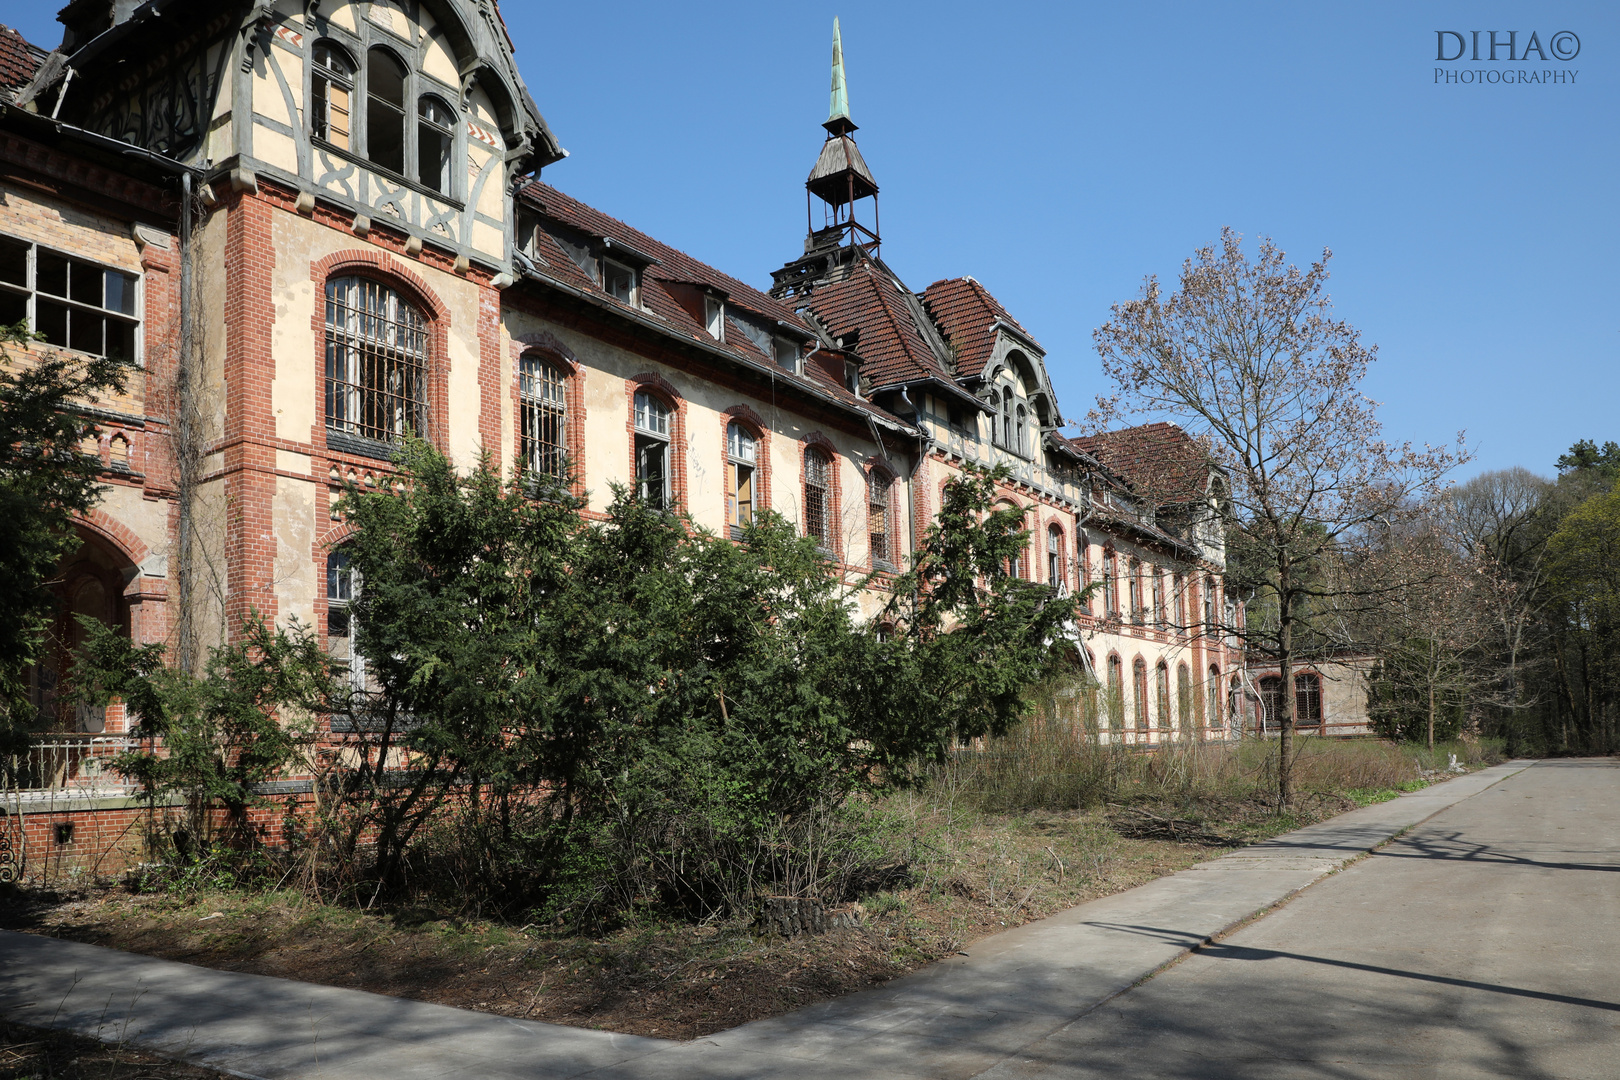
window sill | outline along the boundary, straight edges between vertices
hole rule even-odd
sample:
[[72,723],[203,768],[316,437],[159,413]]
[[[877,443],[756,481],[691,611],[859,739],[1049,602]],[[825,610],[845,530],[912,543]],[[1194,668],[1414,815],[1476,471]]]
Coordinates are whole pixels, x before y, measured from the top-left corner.
[[396,443],[380,441],[342,431],[326,429],[326,442],[328,449],[348,454],[391,462],[395,459],[399,449]]
[[[377,164],[358,154],[338,147],[320,138],[311,136],[311,145],[325,152],[333,154],[351,163],[368,170],[393,183],[401,184],[413,191],[443,203],[460,212],[466,209],[465,203],[455,197],[442,193],[392,170]],[[374,224],[398,226],[405,223],[378,219]]]

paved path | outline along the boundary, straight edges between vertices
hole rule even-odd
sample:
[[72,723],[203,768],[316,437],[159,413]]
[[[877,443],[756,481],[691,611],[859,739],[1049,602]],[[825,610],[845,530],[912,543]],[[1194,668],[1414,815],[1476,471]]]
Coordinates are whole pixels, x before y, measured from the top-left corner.
[[[1118,1015],[1113,1005],[1094,1011],[1147,976],[1408,828],[1484,791],[1527,766],[1515,761],[1249,847],[1149,884],[974,943],[969,952],[878,988],[686,1043],[588,1031],[253,975],[221,972],[30,935],[0,934],[0,1012],[23,1023],[63,1025],[110,1040],[126,1036],[144,1047],[264,1080],[326,1076],[357,1080],[590,1076],[615,1080],[674,1078],[955,1078],[1070,1068],[1073,1053],[1091,1054],[1093,1018]],[[1114,1003],[1133,1002],[1182,970],[1178,967]],[[1133,1051],[1124,1035],[1107,1045],[1130,1067]],[[1393,916],[1377,922],[1381,933],[1401,922]]]
[[1396,1078],[1614,1079],[1620,1069],[1620,760],[1600,759],[1544,762],[1427,821],[1345,873],[1323,882],[1264,920],[1252,924],[998,1065],[988,1077],[1097,1078]]

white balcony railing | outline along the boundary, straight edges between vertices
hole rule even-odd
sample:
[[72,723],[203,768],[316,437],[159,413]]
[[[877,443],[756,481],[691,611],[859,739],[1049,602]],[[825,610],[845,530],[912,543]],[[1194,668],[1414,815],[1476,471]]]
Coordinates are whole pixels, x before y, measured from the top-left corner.
[[83,797],[125,796],[135,789],[128,778],[112,768],[113,759],[134,745],[130,737],[122,735],[97,735],[62,733],[44,733],[34,737],[25,752],[0,759],[4,774],[0,781],[0,788],[9,788],[20,793],[46,793]]

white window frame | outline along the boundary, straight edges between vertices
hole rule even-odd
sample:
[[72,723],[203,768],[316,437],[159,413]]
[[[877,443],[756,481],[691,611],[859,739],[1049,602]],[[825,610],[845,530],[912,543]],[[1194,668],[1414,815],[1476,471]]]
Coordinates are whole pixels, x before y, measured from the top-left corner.
[[704,296],[705,316],[705,328],[712,338],[723,343],[725,339],[725,302],[718,298],[710,296]]
[[[600,258],[601,274],[601,287],[605,293],[634,308],[640,308],[640,274],[633,266],[605,257]],[[610,278],[615,271],[621,273],[628,279],[629,287],[625,296],[620,296],[610,288]]]
[[[661,396],[648,390],[636,390],[633,400],[633,425],[635,433],[635,455],[632,466],[637,496],[661,509],[669,509],[672,501],[673,447],[674,407]],[[643,465],[645,455],[655,450],[660,453],[662,462],[661,481],[662,490],[655,499],[649,496]],[[652,409],[655,404],[661,415]]]

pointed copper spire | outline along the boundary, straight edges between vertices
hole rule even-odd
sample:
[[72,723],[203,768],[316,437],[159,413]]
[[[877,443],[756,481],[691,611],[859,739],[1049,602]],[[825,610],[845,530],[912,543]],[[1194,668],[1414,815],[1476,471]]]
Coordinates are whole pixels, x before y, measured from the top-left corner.
[[835,15],[833,32],[832,65],[829,117],[823,126],[833,135],[841,135],[858,129],[850,118],[846,78],[842,51],[839,19]]

